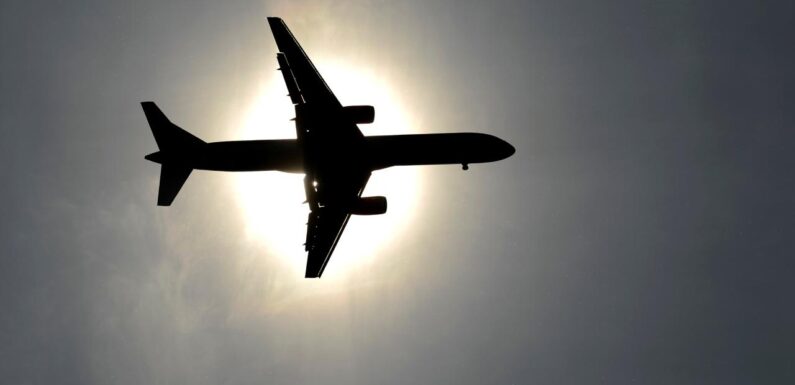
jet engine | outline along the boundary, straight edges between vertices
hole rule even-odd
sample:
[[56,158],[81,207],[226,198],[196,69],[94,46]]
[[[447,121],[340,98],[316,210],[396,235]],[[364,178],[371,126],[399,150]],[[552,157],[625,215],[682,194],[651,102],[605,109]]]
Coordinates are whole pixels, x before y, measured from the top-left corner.
[[350,210],[350,214],[355,215],[377,215],[384,214],[387,210],[387,201],[385,197],[381,196],[374,196],[372,197],[363,197],[358,199],[352,206]]
[[345,118],[351,121],[356,124],[368,124],[374,122],[374,117],[375,111],[373,106],[365,105],[355,105],[353,106],[349,106],[343,107],[343,111]]

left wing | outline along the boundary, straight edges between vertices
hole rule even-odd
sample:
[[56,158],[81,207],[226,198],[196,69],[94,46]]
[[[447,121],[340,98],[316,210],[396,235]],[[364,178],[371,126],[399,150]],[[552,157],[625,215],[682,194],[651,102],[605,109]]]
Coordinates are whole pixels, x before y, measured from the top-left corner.
[[329,208],[320,208],[309,213],[307,233],[306,249],[308,252],[305,278],[319,278],[322,274],[329,259],[335,248],[346,225],[351,215],[340,210],[336,210]]
[[346,208],[349,203],[359,198],[371,175],[367,173],[359,178],[351,179],[344,183],[326,185],[317,192],[326,194],[325,205],[316,209],[309,213],[307,228],[307,235],[305,247],[308,254],[305,278],[319,278],[322,274],[328,261],[336,246],[351,215]]

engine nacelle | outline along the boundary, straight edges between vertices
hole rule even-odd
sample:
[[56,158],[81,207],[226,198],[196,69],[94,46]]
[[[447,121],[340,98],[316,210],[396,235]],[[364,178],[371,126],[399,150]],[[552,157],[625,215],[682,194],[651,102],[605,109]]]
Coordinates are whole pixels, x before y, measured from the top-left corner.
[[374,117],[375,111],[373,106],[365,105],[357,105],[353,106],[349,106],[343,107],[343,113],[345,116],[345,118],[351,121],[356,124],[368,124],[374,122]]
[[358,199],[352,206],[350,210],[350,214],[355,215],[377,215],[384,214],[387,210],[387,201],[385,197],[381,196],[374,196],[372,197],[363,197]]

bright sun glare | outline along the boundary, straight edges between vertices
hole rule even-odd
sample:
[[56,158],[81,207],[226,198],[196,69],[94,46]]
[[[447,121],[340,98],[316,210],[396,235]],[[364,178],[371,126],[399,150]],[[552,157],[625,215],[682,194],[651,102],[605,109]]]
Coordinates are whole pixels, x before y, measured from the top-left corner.
[[[303,175],[275,172],[239,173],[237,179],[238,201],[246,219],[246,234],[261,242],[266,255],[282,258],[298,271],[303,272],[307,256],[302,246],[305,240],[308,205],[304,204]],[[410,221],[416,209],[420,175],[418,168],[404,167],[377,171],[373,173],[363,195],[382,195],[388,198],[388,212],[379,216],[355,216],[351,218],[324,275],[358,267],[396,240]],[[371,73],[337,63],[318,62],[318,69],[332,90],[343,105],[369,104],[374,106],[376,111],[374,124],[359,126],[365,135],[395,134],[416,132],[416,127],[400,105],[400,100],[390,87]],[[280,73],[274,72],[273,77],[263,88],[246,115],[239,139],[295,138],[295,128],[293,123],[294,111]]]

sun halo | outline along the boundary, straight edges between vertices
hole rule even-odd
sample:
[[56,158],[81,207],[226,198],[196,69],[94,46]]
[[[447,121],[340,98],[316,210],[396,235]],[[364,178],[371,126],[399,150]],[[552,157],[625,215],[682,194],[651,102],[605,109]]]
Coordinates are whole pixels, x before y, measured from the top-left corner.
[[[236,180],[238,201],[244,217],[246,234],[263,245],[265,255],[280,258],[302,275],[305,268],[306,254],[302,246],[305,240],[308,205],[304,204],[303,174],[288,174],[279,172],[239,173]],[[419,169],[410,167],[395,167],[373,173],[363,195],[382,195],[388,198],[388,212],[378,216],[352,216],[324,273],[324,277],[364,266],[373,257],[400,238],[416,209],[421,174]],[[318,69],[343,105],[368,104],[376,108],[376,118],[373,124],[359,126],[365,135],[372,135],[416,133],[416,125],[401,106],[400,99],[384,81],[371,73],[337,62],[319,62]],[[295,128],[292,121],[294,110],[286,94],[286,88],[279,73],[274,73],[249,108],[238,137],[250,138],[295,138]]]

